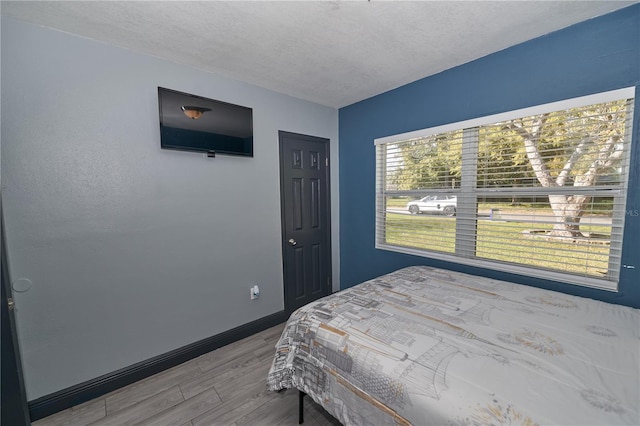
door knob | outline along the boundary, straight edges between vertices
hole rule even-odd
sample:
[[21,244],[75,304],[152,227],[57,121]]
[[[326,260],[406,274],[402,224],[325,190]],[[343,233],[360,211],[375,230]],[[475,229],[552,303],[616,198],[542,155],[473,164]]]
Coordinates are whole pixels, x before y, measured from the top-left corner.
[[297,245],[297,241],[294,239],[292,238],[288,240],[288,243],[292,246],[293,246]]

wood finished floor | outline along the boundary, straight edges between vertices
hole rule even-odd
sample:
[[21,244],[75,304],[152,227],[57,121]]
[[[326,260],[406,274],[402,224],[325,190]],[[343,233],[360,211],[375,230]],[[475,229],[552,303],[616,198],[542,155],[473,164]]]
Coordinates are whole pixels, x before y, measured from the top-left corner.
[[[64,425],[83,426],[121,426],[125,425],[186,426],[228,425],[233,426],[264,425],[284,426],[298,424],[298,392],[292,389],[280,393],[268,391],[266,387],[266,378],[275,350],[275,344],[284,328],[281,324],[172,368],[86,403],[76,406],[33,423],[34,426],[60,426]],[[304,426],[327,426],[341,424],[308,397],[304,399],[305,413]]]

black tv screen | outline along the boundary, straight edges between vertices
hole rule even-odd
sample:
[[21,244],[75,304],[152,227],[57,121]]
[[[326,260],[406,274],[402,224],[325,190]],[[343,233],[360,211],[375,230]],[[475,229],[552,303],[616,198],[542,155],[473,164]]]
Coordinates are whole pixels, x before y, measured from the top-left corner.
[[166,149],[204,152],[211,156],[218,154],[253,156],[253,140],[252,109],[247,107],[232,104],[164,88],[158,86],[158,97],[160,118],[161,148]]

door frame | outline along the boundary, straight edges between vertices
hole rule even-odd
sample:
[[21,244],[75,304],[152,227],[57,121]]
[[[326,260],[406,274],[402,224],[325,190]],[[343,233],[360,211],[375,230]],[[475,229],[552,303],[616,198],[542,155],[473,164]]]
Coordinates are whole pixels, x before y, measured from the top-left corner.
[[326,199],[327,213],[326,217],[327,247],[327,265],[328,269],[327,294],[333,294],[333,281],[331,219],[331,184],[330,173],[331,169],[330,152],[330,139],[287,131],[279,130],[278,135],[279,163],[280,197],[281,235],[283,277],[284,306],[284,310],[287,317],[296,309],[292,309],[292,298],[287,288],[287,250],[289,246],[287,242],[284,198],[285,188],[283,164],[284,166],[283,137],[294,137],[300,140],[306,140],[310,142],[321,143],[325,144],[326,151],[325,175],[327,188],[326,193]]

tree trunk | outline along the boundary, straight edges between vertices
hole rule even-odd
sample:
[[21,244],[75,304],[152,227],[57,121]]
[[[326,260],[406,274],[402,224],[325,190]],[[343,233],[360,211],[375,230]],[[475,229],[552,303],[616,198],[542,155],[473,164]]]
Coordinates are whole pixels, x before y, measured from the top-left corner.
[[587,196],[549,195],[549,201],[555,216],[556,222],[550,235],[555,236],[574,238],[584,236],[580,230],[580,222],[581,218],[584,214],[584,205],[589,202],[591,197]]

